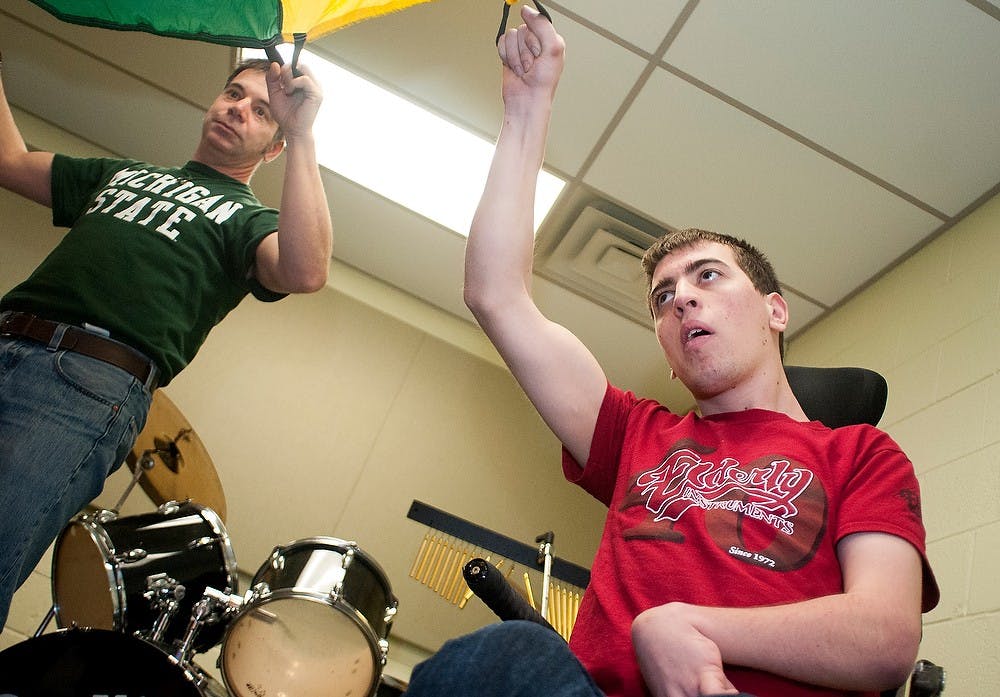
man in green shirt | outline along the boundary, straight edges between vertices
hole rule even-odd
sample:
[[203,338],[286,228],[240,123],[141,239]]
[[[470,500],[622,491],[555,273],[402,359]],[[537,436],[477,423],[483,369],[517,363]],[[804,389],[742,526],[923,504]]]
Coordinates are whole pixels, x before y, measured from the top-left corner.
[[[289,67],[255,59],[238,65],[204,116],[201,136],[191,160],[181,167],[163,167],[131,160],[81,159],[28,150],[14,121],[0,82],[0,186],[53,209],[53,223],[71,228],[62,241],[26,280],[0,298],[0,628],[6,620],[10,599],[68,520],[101,491],[105,478],[121,464],[145,422],[153,390],[168,383],[193,357],[210,331],[247,293],[268,302],[290,293],[313,292],[325,286],[332,244],[330,214],[316,159],[313,126],[323,93],[306,67],[295,77]],[[257,167],[285,151],[286,161],[280,212],[259,203],[248,184]]]

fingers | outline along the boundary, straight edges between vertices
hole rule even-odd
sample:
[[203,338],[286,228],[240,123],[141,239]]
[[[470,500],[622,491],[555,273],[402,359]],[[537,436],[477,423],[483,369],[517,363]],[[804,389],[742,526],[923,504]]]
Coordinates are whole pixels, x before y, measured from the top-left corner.
[[516,75],[521,76],[530,71],[535,59],[540,53],[540,44],[527,28],[523,27],[507,31],[501,41],[503,48],[503,58],[505,63]]
[[550,30],[553,27],[551,21],[543,16],[538,10],[528,5],[521,6],[521,16],[526,25],[530,26],[535,31],[540,32],[544,32],[547,26]]
[[306,95],[317,97],[322,95],[321,89],[312,72],[308,67],[300,63],[296,67],[297,75],[293,70],[290,63],[280,64],[272,62],[266,75],[269,89],[291,96],[300,89]]
[[541,18],[541,23],[551,26],[549,22],[540,16],[538,12],[525,6],[522,10],[522,16],[527,17],[533,13],[530,24],[527,22],[519,27],[507,30],[498,43],[498,51],[501,61],[511,69],[517,75],[523,75],[530,70],[536,58],[543,53],[543,42],[536,30],[538,26],[537,19]]
[[520,47],[525,41],[523,34],[527,32],[526,27],[508,29],[503,35],[498,43],[498,51],[502,62],[517,75],[523,75],[530,67],[533,61],[533,55],[523,55]]
[[698,693],[701,695],[711,695],[738,694],[738,691],[725,675],[723,671],[717,666],[714,666],[702,671],[699,677]]
[[265,74],[268,85],[276,85],[280,82],[282,71],[282,65],[272,61],[268,67],[268,69]]

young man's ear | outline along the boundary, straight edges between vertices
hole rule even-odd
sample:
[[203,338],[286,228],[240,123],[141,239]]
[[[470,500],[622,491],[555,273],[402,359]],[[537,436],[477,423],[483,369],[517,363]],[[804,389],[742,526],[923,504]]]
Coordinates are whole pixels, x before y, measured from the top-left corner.
[[787,302],[781,294],[774,292],[767,295],[767,301],[770,313],[770,320],[769,324],[770,328],[783,333],[787,328],[789,317],[788,306]]

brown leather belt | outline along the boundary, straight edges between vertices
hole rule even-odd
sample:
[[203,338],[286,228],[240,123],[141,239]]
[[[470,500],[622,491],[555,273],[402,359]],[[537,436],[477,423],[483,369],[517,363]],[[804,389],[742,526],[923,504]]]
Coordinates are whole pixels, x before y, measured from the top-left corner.
[[[137,351],[125,345],[75,326],[69,325],[54,350],[67,350],[100,360],[125,370],[153,390],[156,386],[155,379],[156,366],[152,361]],[[11,312],[0,320],[0,335],[12,336],[29,339],[46,345],[50,343],[60,324],[25,313]]]

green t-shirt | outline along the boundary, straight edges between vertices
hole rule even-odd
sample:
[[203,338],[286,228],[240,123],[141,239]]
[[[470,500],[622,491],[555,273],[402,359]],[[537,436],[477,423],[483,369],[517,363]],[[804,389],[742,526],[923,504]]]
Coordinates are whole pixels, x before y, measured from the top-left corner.
[[53,224],[72,228],[28,279],[10,291],[0,302],[0,308],[29,312],[48,319],[75,324],[91,323],[109,331],[111,337],[138,349],[155,361],[161,372],[160,385],[166,384],[192,359],[211,329],[251,291],[260,300],[271,301],[284,297],[265,288],[249,276],[259,241],[278,228],[277,210],[262,206],[248,186],[199,163],[191,162],[180,168],[164,168],[129,160],[71,158],[57,155],[52,164]]

